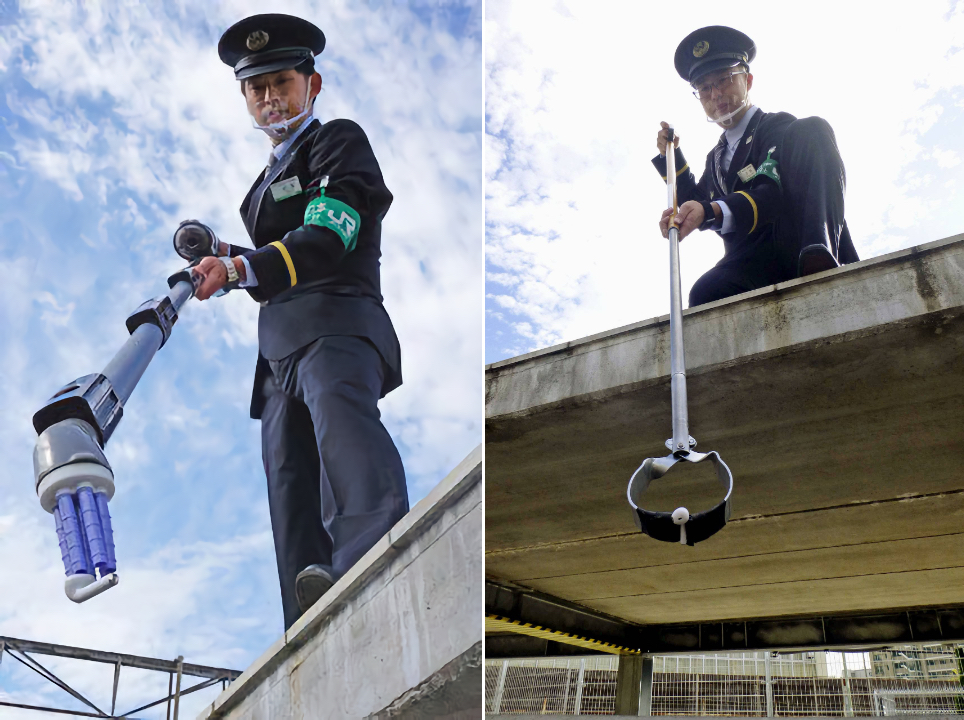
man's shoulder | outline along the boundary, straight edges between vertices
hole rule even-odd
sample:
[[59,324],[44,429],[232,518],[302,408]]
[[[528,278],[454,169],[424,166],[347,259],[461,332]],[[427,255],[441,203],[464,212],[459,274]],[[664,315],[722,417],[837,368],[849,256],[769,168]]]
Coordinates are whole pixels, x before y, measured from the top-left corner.
[[362,128],[353,120],[341,118],[322,123],[318,122],[317,127],[309,130],[310,134],[302,147],[302,151],[306,156],[315,158],[333,156],[366,158],[373,155],[370,141]]
[[368,141],[367,136],[362,128],[355,121],[343,118],[339,118],[320,123],[317,128],[313,130],[313,140],[317,141],[321,140],[330,141],[334,139],[348,140],[355,139],[364,139],[367,144]]
[[772,130],[783,129],[798,118],[787,112],[766,112],[760,111],[760,118],[758,126],[758,130]]

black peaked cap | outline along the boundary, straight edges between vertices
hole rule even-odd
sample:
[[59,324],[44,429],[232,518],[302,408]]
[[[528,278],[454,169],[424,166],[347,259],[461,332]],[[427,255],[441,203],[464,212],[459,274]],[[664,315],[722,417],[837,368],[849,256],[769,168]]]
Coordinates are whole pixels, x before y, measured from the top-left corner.
[[297,17],[283,14],[261,14],[242,19],[223,33],[218,45],[218,53],[221,61],[232,67],[238,80],[258,75],[292,68],[322,52],[325,46],[325,34],[312,23]]
[[701,76],[712,71],[741,64],[748,65],[755,58],[756,50],[754,42],[745,34],[729,27],[721,26],[709,26],[695,31],[686,36],[677,48],[674,59],[675,68],[683,79],[691,83]]

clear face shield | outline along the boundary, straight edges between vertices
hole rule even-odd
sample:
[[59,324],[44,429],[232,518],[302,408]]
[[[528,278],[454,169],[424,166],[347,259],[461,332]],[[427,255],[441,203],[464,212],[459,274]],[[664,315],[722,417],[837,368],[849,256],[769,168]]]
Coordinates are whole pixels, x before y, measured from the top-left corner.
[[252,126],[264,132],[273,140],[282,141],[306,118],[313,114],[313,100],[311,96],[311,83],[309,75],[304,98],[289,98],[283,83],[279,83],[277,78],[272,82],[258,82],[257,75],[248,82],[256,81],[245,90],[245,96],[252,119]]
[[722,72],[714,72],[693,82],[693,93],[703,106],[708,122],[728,126],[732,124],[735,116],[748,106],[748,91],[745,81],[740,81],[740,76],[748,76],[748,71],[742,66]]

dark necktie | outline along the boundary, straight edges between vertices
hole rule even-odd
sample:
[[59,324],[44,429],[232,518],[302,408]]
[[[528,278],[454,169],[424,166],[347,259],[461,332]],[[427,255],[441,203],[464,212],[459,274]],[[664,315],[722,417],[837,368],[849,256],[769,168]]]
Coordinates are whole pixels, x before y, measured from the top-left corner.
[[714,163],[715,175],[718,186],[722,190],[723,195],[727,195],[727,189],[725,184],[724,171],[722,165],[723,153],[726,146],[725,133],[720,139],[714,151]]

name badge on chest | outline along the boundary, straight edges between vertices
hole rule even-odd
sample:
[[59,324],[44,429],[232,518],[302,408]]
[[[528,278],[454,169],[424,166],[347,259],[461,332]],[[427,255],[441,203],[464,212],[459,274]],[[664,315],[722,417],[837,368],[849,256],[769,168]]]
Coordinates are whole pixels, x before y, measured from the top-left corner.
[[756,170],[751,163],[746,166],[737,172],[738,176],[743,183],[747,183],[751,178],[755,176]]
[[270,185],[270,189],[273,199],[277,202],[302,193],[303,191],[298,177],[295,176]]

